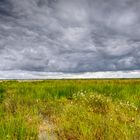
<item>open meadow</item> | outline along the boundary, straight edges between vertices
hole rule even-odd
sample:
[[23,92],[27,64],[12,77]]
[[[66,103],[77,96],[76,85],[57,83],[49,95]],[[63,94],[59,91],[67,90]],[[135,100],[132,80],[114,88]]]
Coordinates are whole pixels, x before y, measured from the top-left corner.
[[53,80],[31,81],[2,81],[0,84],[0,140],[140,140],[140,79],[118,79],[109,80]]

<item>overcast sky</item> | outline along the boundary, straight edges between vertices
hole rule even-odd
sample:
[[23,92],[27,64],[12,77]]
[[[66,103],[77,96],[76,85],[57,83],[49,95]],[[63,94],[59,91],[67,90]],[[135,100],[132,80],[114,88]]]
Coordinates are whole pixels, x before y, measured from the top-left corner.
[[[139,73],[140,67],[140,0],[0,0],[0,78],[6,77],[9,75],[14,78],[16,73],[20,71],[19,78],[23,72],[24,76],[28,77],[28,74],[38,75],[51,72],[67,74],[72,73],[75,75],[82,72],[101,72],[102,77],[104,77],[104,73],[111,73],[115,76],[116,74],[123,77],[128,77],[124,73],[132,77],[134,72],[135,77],[140,77]],[[120,75],[118,73],[119,70]]]

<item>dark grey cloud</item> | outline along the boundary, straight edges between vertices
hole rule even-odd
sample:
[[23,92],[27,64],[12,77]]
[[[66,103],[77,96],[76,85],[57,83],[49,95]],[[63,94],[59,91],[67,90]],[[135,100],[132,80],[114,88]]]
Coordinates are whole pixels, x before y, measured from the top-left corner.
[[49,72],[63,72],[70,73],[102,71],[125,71],[140,70],[140,4],[140,0],[66,0],[0,0],[0,61],[1,59],[0,68],[1,71],[10,71],[15,70]]

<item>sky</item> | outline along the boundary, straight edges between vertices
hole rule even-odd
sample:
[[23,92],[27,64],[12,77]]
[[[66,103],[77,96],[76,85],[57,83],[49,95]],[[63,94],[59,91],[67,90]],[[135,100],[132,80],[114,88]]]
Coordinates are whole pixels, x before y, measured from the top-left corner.
[[73,77],[104,78],[109,77],[120,78],[129,77],[140,78],[140,0],[0,0],[0,79],[28,78]]

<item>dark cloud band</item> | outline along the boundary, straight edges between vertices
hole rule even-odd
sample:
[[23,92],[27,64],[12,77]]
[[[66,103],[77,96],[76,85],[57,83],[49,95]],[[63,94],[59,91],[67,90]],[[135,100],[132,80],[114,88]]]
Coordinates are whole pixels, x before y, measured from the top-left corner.
[[107,0],[109,1],[101,0],[29,0],[0,0],[0,59],[2,63],[0,63],[0,71],[9,71],[15,70],[49,72],[62,72],[71,73],[101,71],[119,71],[140,70],[140,19],[140,1],[136,0]]

